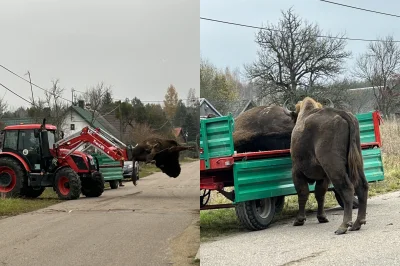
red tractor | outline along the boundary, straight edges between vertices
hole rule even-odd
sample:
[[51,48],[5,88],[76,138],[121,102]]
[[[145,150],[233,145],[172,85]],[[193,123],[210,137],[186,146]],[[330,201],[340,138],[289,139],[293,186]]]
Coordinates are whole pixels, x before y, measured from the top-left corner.
[[87,143],[94,146],[113,159],[121,161],[121,167],[128,156],[126,147],[120,148],[123,144],[108,134],[101,134],[99,129],[83,128],[82,131],[63,139],[63,132],[58,132],[56,126],[45,124],[45,119],[42,124],[32,124],[7,126],[2,132],[0,149],[0,193],[4,193],[8,196],[22,196],[30,198],[35,198],[40,196],[46,187],[52,187],[60,199],[70,200],[79,198],[81,193],[87,197],[99,197],[104,192],[104,179],[99,170],[98,161],[91,156],[76,149]]

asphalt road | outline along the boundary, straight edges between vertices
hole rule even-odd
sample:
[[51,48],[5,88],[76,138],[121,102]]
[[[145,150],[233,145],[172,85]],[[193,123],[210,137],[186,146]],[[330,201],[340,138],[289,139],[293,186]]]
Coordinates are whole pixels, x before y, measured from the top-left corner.
[[[301,227],[292,227],[292,219],[273,224],[270,228],[262,231],[243,233],[234,236],[226,237],[213,242],[201,243],[200,253],[201,265],[242,265],[246,266],[267,265],[357,265],[400,265],[400,191],[369,199],[367,210],[367,223],[358,231],[348,232],[344,235],[335,236],[334,232],[341,222],[343,211],[337,208],[329,210],[327,214],[330,222],[325,224],[318,224],[315,214],[308,214],[306,224]],[[356,217],[356,209],[353,213],[353,222]]]
[[63,202],[38,211],[0,220],[0,266],[23,265],[37,266],[92,265],[100,266],[111,265],[190,265],[189,256],[194,257],[199,247],[199,229],[196,223],[199,218],[198,204],[199,172],[199,162],[182,164],[182,174],[175,179],[159,173],[140,179],[136,188],[130,183],[125,183],[125,187],[114,190],[106,190],[101,197],[91,199],[83,197],[77,200]]

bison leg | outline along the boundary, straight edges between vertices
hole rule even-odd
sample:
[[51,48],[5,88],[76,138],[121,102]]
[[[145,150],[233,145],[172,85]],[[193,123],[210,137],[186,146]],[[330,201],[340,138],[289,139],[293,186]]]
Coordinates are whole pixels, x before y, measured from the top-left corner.
[[355,189],[355,191],[358,197],[359,202],[358,213],[357,218],[353,225],[349,230],[352,231],[358,230],[360,229],[362,224],[366,224],[366,210],[367,206],[368,190],[368,183],[365,177],[364,173],[359,173],[361,174],[361,178],[359,181],[358,185]]
[[335,234],[343,234],[347,232],[348,227],[352,226],[352,209],[353,205],[354,187],[344,169],[343,172],[333,171],[334,174],[327,172],[327,173],[330,178],[335,189],[339,194],[343,201],[344,207],[344,212],[343,221],[339,228],[335,232]]
[[315,195],[318,205],[317,218],[320,223],[325,223],[329,222],[329,221],[326,216],[325,210],[324,209],[324,205],[325,195],[328,189],[329,181],[327,178],[323,178],[325,179],[317,180],[316,182],[315,191]]
[[294,184],[298,197],[298,201],[299,209],[298,214],[295,220],[293,225],[295,226],[299,226],[303,225],[306,220],[305,207],[309,194],[309,189],[306,177],[301,171],[295,170],[293,167],[292,171],[292,175]]

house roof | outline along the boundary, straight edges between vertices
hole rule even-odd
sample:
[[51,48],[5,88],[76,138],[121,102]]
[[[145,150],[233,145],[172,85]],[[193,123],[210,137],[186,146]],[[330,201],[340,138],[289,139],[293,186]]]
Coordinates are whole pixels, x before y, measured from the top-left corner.
[[205,103],[208,107],[214,111],[217,115],[222,116],[222,115],[208,100],[204,98],[200,98],[200,102],[199,100],[200,106],[201,106]]
[[97,114],[97,116],[95,120],[91,124],[92,116],[92,112],[86,109],[82,108],[78,106],[71,106],[72,110],[73,110],[79,115],[90,125],[96,128],[99,128],[113,135],[117,138],[119,138],[119,137],[116,133],[118,132],[109,122],[100,115]]
[[258,106],[253,102],[255,101],[249,100],[242,100],[231,104],[231,106],[230,110],[232,114],[233,117],[235,118],[245,111],[246,111],[249,106],[253,105],[254,106]]
[[4,126],[17,125],[22,123],[25,124],[31,124],[35,123],[34,119],[30,117],[22,118],[4,118],[4,116],[1,120]]

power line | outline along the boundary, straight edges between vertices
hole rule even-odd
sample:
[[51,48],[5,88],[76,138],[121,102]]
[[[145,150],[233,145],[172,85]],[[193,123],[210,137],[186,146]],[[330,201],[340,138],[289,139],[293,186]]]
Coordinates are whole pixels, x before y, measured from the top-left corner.
[[[244,27],[256,29],[266,30],[278,32],[282,32],[283,34],[283,31],[264,27],[260,27],[251,25],[243,24],[232,22],[220,20],[213,19],[204,17],[200,17],[200,19],[219,23],[228,24],[230,25]],[[320,38],[339,39],[344,40],[355,41],[374,42],[388,42],[384,40],[372,39],[355,38],[345,37],[339,37],[323,35],[315,35],[315,37]],[[393,42],[400,43],[400,41],[396,40],[391,41]]]
[[337,5],[354,9],[365,11],[373,13],[385,15],[389,16],[396,17],[400,18],[400,15],[398,15],[387,13],[382,12],[373,10],[366,9],[358,7],[347,5],[335,2],[324,0],[320,0],[321,2],[325,2],[331,4]]
[[1,67],[9,72],[23,80],[40,89],[47,92],[48,93],[52,94],[53,96],[57,96],[57,97],[72,103],[72,101],[68,99],[64,98],[41,87],[29,81],[16,73],[11,70],[0,64],[0,68]]
[[31,104],[32,105],[34,104],[30,101],[21,96],[10,89],[1,83],[0,82],[0,86],[4,87],[4,88],[12,93],[23,100]]
[[[57,95],[57,94],[51,92],[35,84],[24,78],[8,68],[0,64],[0,68],[1,67],[7,71],[18,77],[23,80],[38,88],[51,94],[69,102],[74,103],[74,102],[70,100]],[[148,101],[138,99],[142,102],[150,102],[148,103],[154,102],[159,102],[157,103],[165,102],[162,100],[158,100],[152,101],[148,100]],[[178,99],[184,101],[189,100],[193,100],[192,98],[189,98],[185,99]],[[73,89],[74,92],[77,91],[75,92],[86,93],[75,89]],[[115,101],[124,101],[126,100],[116,99],[112,99]],[[198,97],[195,97],[195,99],[198,99]]]

